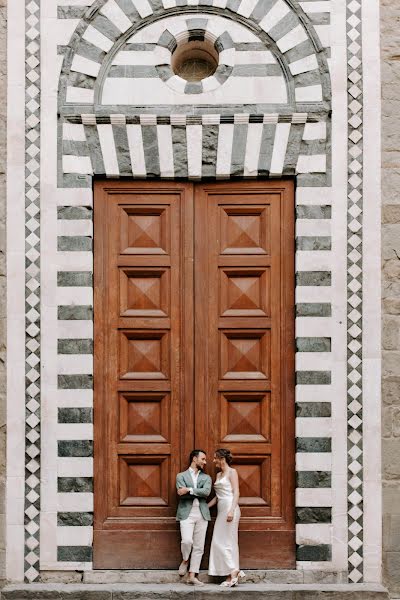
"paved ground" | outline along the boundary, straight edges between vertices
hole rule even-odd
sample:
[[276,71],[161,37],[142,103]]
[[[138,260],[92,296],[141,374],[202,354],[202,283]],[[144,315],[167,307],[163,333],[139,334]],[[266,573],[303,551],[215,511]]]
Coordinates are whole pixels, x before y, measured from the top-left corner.
[[324,584],[302,585],[275,585],[261,583],[255,584],[242,584],[234,589],[222,588],[217,585],[208,584],[200,588],[194,587],[182,584],[103,584],[99,585],[81,584],[51,584],[7,585],[2,591],[0,600],[181,600],[211,600],[227,594],[237,600],[262,600],[266,599],[275,600],[388,600],[388,593],[382,586],[365,584],[361,585],[328,585]]

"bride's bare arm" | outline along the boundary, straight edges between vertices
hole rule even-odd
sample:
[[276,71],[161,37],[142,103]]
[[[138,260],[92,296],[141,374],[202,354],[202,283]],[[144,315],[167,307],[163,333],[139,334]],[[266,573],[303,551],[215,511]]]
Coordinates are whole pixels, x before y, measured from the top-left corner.
[[212,500],[208,502],[208,507],[210,508],[216,505],[217,503],[217,498],[215,495],[213,499],[212,497]]
[[232,488],[233,494],[233,498],[231,508],[228,514],[227,518],[228,522],[233,520],[234,512],[238,505],[240,493],[239,490],[239,481],[237,471],[234,469],[230,469],[229,476]]

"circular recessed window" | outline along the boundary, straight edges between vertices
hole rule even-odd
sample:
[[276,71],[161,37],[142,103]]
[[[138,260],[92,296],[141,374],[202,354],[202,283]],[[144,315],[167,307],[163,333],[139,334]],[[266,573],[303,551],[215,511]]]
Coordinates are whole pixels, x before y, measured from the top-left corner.
[[190,41],[178,46],[172,56],[171,66],[174,73],[183,79],[189,82],[198,82],[214,74],[218,66],[218,53],[212,44],[206,40],[200,41],[199,40]]

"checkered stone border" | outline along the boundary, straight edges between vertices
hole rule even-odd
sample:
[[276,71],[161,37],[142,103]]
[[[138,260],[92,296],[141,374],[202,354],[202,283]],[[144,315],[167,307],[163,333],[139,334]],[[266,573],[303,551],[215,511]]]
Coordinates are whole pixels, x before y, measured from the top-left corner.
[[360,0],[351,0],[347,2],[346,29],[347,34],[348,132],[348,191],[347,220],[348,224],[347,235],[347,309],[347,371],[348,427],[348,561],[349,581],[355,583],[363,583],[363,395],[362,374],[363,312],[363,278],[362,271],[363,229],[363,111],[362,44],[361,30],[362,26],[362,9]]
[[25,400],[26,404],[25,441],[25,488],[24,517],[25,541],[24,567],[25,581],[32,582],[38,579],[40,566],[40,395],[40,318],[40,137],[40,0],[26,0],[25,21],[25,179],[25,297],[26,304],[25,325]]

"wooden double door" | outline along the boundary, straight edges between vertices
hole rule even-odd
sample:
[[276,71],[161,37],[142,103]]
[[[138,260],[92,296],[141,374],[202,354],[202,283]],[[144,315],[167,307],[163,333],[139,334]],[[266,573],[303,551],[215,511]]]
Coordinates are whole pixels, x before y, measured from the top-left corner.
[[170,182],[106,182],[95,184],[95,388],[95,499],[94,568],[177,568],[180,561],[179,529],[175,520],[176,504],[175,475],[188,467],[188,455],[193,448],[203,448],[208,454],[208,472],[215,477],[212,461],[214,449],[227,446],[233,452],[240,481],[241,504],[240,542],[241,566],[249,568],[292,568],[295,563],[294,511],[294,191],[292,182],[253,182],[202,184]]

